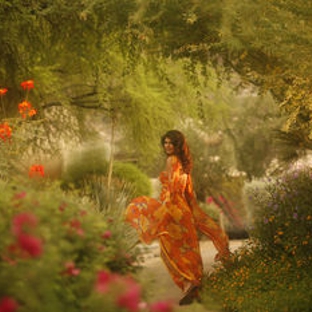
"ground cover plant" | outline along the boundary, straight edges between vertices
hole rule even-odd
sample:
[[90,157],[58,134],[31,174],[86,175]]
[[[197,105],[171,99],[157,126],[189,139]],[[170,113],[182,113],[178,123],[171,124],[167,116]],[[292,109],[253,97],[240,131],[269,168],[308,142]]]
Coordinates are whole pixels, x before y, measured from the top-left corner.
[[283,311],[296,312],[311,311],[312,301],[312,291],[310,285],[312,278],[312,204],[312,169],[302,169],[286,173],[277,179],[268,181],[265,189],[267,194],[263,197],[263,192],[254,192],[253,198],[257,208],[254,214],[253,227],[250,231],[250,238],[243,247],[235,252],[231,261],[224,265],[217,266],[215,271],[205,277],[204,288],[204,301],[207,305],[213,300],[219,303],[220,310],[246,312],[265,311],[270,312]]

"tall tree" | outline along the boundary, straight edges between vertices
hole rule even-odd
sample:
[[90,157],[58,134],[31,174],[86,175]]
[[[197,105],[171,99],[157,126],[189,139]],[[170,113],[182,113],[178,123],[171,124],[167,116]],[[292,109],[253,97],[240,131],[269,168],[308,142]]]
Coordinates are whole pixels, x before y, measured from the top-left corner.
[[149,0],[140,2],[142,8],[136,16],[139,24],[148,38],[151,54],[156,52],[176,58],[186,56],[205,63],[209,62],[219,69],[224,69],[228,72],[234,71],[240,74],[243,87],[245,83],[253,83],[263,92],[271,92],[282,110],[288,117],[287,121],[284,125],[284,130],[288,132],[301,132],[303,139],[303,146],[309,147],[309,142],[312,138],[311,96],[312,42],[312,4],[304,0],[294,2],[290,0],[258,1],[249,0],[243,1],[238,0],[212,1],[159,1]]

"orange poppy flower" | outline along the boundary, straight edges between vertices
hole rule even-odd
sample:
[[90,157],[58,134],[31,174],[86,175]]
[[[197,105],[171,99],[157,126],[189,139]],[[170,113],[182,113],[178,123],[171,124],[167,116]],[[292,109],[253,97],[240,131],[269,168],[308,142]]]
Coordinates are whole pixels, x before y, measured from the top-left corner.
[[41,165],[34,164],[36,165],[32,165],[29,169],[29,173],[28,173],[30,178],[35,177],[44,177],[44,167]]
[[36,115],[37,111],[35,109],[31,109],[30,111],[29,109],[28,116],[31,117],[33,116]]
[[37,111],[32,107],[31,103],[25,100],[25,101],[22,102],[18,104],[18,108],[19,112],[24,120],[27,116],[31,117],[37,113]]
[[5,88],[1,88],[0,91],[0,96],[4,95],[4,94],[9,90]]
[[0,124],[0,139],[1,139],[5,142],[6,140],[11,138],[11,136],[12,130],[8,124],[8,123],[4,122],[6,123]]
[[23,82],[22,81],[21,85],[24,90],[29,90],[33,88],[34,88],[34,81],[32,80],[28,80]]

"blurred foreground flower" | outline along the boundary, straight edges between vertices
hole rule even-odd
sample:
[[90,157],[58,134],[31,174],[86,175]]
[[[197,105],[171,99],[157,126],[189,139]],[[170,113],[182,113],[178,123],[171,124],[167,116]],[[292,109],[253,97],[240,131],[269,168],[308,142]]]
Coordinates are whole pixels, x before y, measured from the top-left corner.
[[1,96],[7,93],[8,89],[4,88],[1,88],[0,91],[0,96]]
[[36,165],[32,165],[29,169],[29,173],[28,173],[30,178],[35,177],[44,177],[44,166],[42,165],[34,164]]
[[39,257],[42,253],[42,240],[34,236],[23,233],[16,237],[20,248],[25,251],[32,257]]
[[123,285],[124,283],[125,288],[124,292],[117,298],[117,304],[119,307],[128,309],[130,312],[134,312],[138,311],[139,307],[141,294],[141,290],[140,285],[130,278],[124,278],[122,281]]
[[43,240],[27,233],[36,227],[38,222],[36,217],[34,214],[25,212],[27,213],[21,213],[17,215],[13,218],[12,225],[12,233],[16,238],[17,246],[20,250],[24,251],[32,257],[39,257],[42,253],[42,241]]
[[114,294],[118,289],[117,295],[115,298],[115,305],[121,308],[124,308],[128,311],[132,312],[136,312],[140,309],[141,289],[139,284],[135,282],[132,278],[127,276],[123,276],[106,271],[103,270],[98,273],[97,280],[95,286],[95,290],[100,293],[105,294],[111,293]]
[[81,270],[80,269],[76,267],[75,263],[72,261],[70,261],[65,263],[65,270],[61,273],[64,275],[72,276],[76,276],[79,275]]
[[12,231],[15,236],[17,236],[26,231],[25,230],[26,228],[27,232],[29,229],[34,228],[36,227],[38,222],[37,218],[33,213],[25,212],[17,215],[13,218],[12,225]]
[[104,232],[101,237],[104,239],[108,239],[112,237],[112,234],[110,230],[108,230]]
[[168,301],[158,301],[160,302],[156,302],[150,305],[150,312],[173,312],[174,307],[172,302]]
[[71,232],[75,232],[78,236],[84,236],[85,233],[84,232],[83,228],[80,226],[82,225],[80,221],[79,220],[74,218],[75,219],[73,219],[69,222],[70,230]]
[[95,290],[100,293],[105,293],[108,291],[110,283],[116,280],[116,275],[111,273],[108,271],[100,271],[99,273],[98,271],[97,280],[95,286]]
[[12,129],[10,127],[6,121],[5,123],[1,124],[0,125],[0,137],[4,142],[9,139],[11,138]]
[[18,305],[15,300],[9,297],[3,297],[0,301],[0,312],[13,312],[17,310],[18,306]]

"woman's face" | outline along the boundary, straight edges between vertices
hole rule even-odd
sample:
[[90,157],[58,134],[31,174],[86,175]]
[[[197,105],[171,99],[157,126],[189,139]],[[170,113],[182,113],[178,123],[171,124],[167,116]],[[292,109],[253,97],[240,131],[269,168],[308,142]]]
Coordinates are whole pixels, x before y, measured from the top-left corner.
[[173,144],[171,140],[169,138],[165,138],[163,148],[164,146],[164,149],[165,153],[169,156],[174,154],[175,149]]

